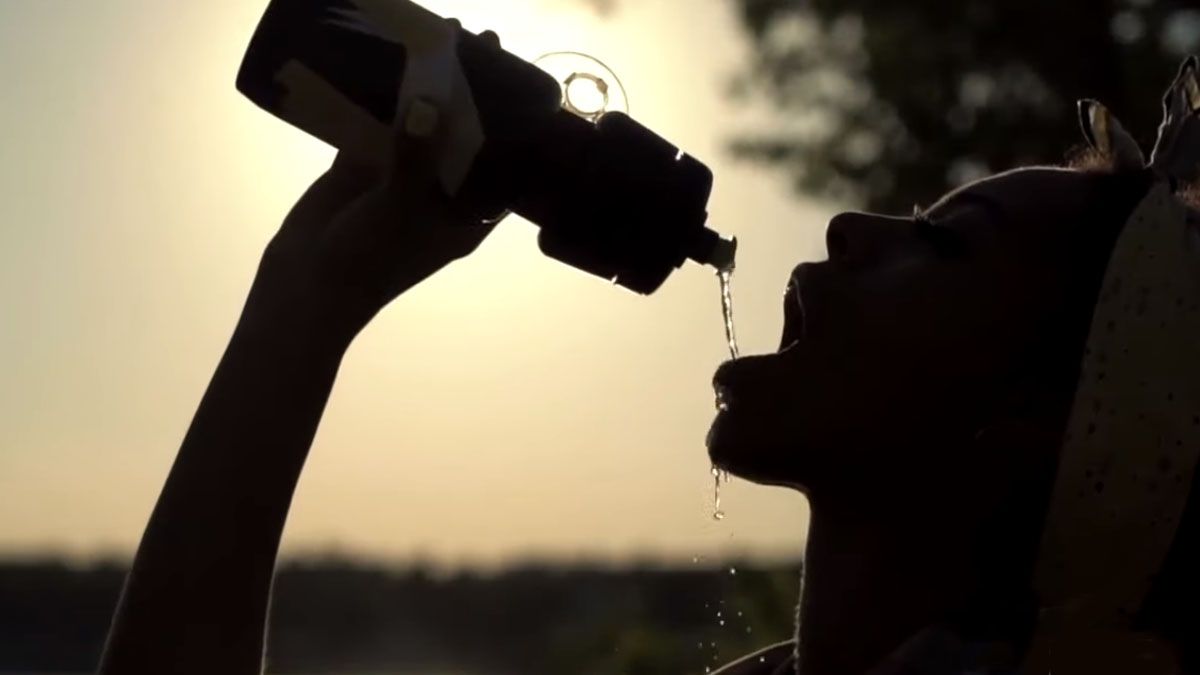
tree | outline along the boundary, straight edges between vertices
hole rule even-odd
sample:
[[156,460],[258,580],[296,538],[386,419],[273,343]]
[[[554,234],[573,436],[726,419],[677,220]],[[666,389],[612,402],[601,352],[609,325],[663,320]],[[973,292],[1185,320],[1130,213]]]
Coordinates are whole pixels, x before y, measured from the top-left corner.
[[1200,11],[1170,0],[904,0],[734,0],[753,47],[753,60],[735,82],[734,95],[747,99],[766,97],[782,114],[776,128],[742,133],[732,144],[736,154],[790,172],[800,192],[845,199],[873,210],[904,211],[970,179],[1020,165],[1061,163],[1067,150],[1081,141],[1074,101],[1093,97],[1106,103],[1146,145],[1152,143],[1161,113],[1158,104],[1184,55],[1200,47]]

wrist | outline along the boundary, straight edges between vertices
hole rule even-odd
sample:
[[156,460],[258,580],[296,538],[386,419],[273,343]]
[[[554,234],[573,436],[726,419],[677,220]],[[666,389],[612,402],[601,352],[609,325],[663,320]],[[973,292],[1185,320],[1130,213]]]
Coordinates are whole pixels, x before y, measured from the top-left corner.
[[247,331],[274,340],[284,339],[295,342],[299,348],[343,352],[385,303],[380,298],[383,294],[375,289],[375,284],[332,267],[328,262],[314,261],[273,241],[264,254],[244,308],[240,325],[245,324]]
[[282,300],[252,290],[235,330],[233,341],[241,346],[267,352],[285,361],[298,362],[340,360],[362,327],[328,299],[307,298],[303,301]]

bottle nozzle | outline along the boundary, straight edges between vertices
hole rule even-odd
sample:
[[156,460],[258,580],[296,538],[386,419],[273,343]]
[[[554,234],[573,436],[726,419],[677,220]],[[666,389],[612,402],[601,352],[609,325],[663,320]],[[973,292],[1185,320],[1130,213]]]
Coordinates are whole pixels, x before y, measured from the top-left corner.
[[718,238],[709,263],[718,269],[718,271],[729,271],[734,268],[738,242],[736,238],[726,239],[722,238]]
[[714,266],[718,271],[732,270],[734,266],[738,243],[736,238],[727,239],[711,229],[704,228],[688,253],[688,257],[701,264]]

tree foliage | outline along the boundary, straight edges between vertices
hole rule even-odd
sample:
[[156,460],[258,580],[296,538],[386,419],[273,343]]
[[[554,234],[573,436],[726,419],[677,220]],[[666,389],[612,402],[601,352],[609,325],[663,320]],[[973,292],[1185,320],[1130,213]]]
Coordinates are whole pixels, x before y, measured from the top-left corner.
[[781,115],[773,128],[746,130],[732,143],[736,154],[788,172],[801,193],[844,199],[873,210],[902,211],[973,178],[1021,165],[1060,163],[1069,149],[1080,143],[1075,100],[1095,97],[1110,107],[1147,147],[1152,143],[1161,113],[1159,102],[1184,55],[1200,49],[1200,12],[1191,0],[898,0],[733,0],[752,46],[752,61],[734,83],[734,94],[748,101],[767,100]]
[[[530,565],[488,573],[463,571],[451,574],[420,565],[399,568],[333,557],[297,560],[280,567],[274,581],[267,654],[271,673],[483,673],[503,675],[696,673],[793,635],[794,599],[799,596],[799,564],[729,568],[696,564],[677,567],[638,565],[623,569],[587,564]],[[58,560],[26,561],[0,559],[0,673],[86,672],[95,668],[127,570],[120,563],[74,566]]]

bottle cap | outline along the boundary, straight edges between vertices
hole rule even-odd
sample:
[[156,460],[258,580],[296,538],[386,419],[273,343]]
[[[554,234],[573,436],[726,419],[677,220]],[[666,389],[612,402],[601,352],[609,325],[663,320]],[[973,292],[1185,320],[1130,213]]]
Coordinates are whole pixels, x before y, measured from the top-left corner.
[[716,232],[708,228],[704,228],[699,234],[688,252],[687,257],[701,264],[710,265],[719,271],[732,270],[735,265],[735,261],[738,243],[736,238],[726,239]]

